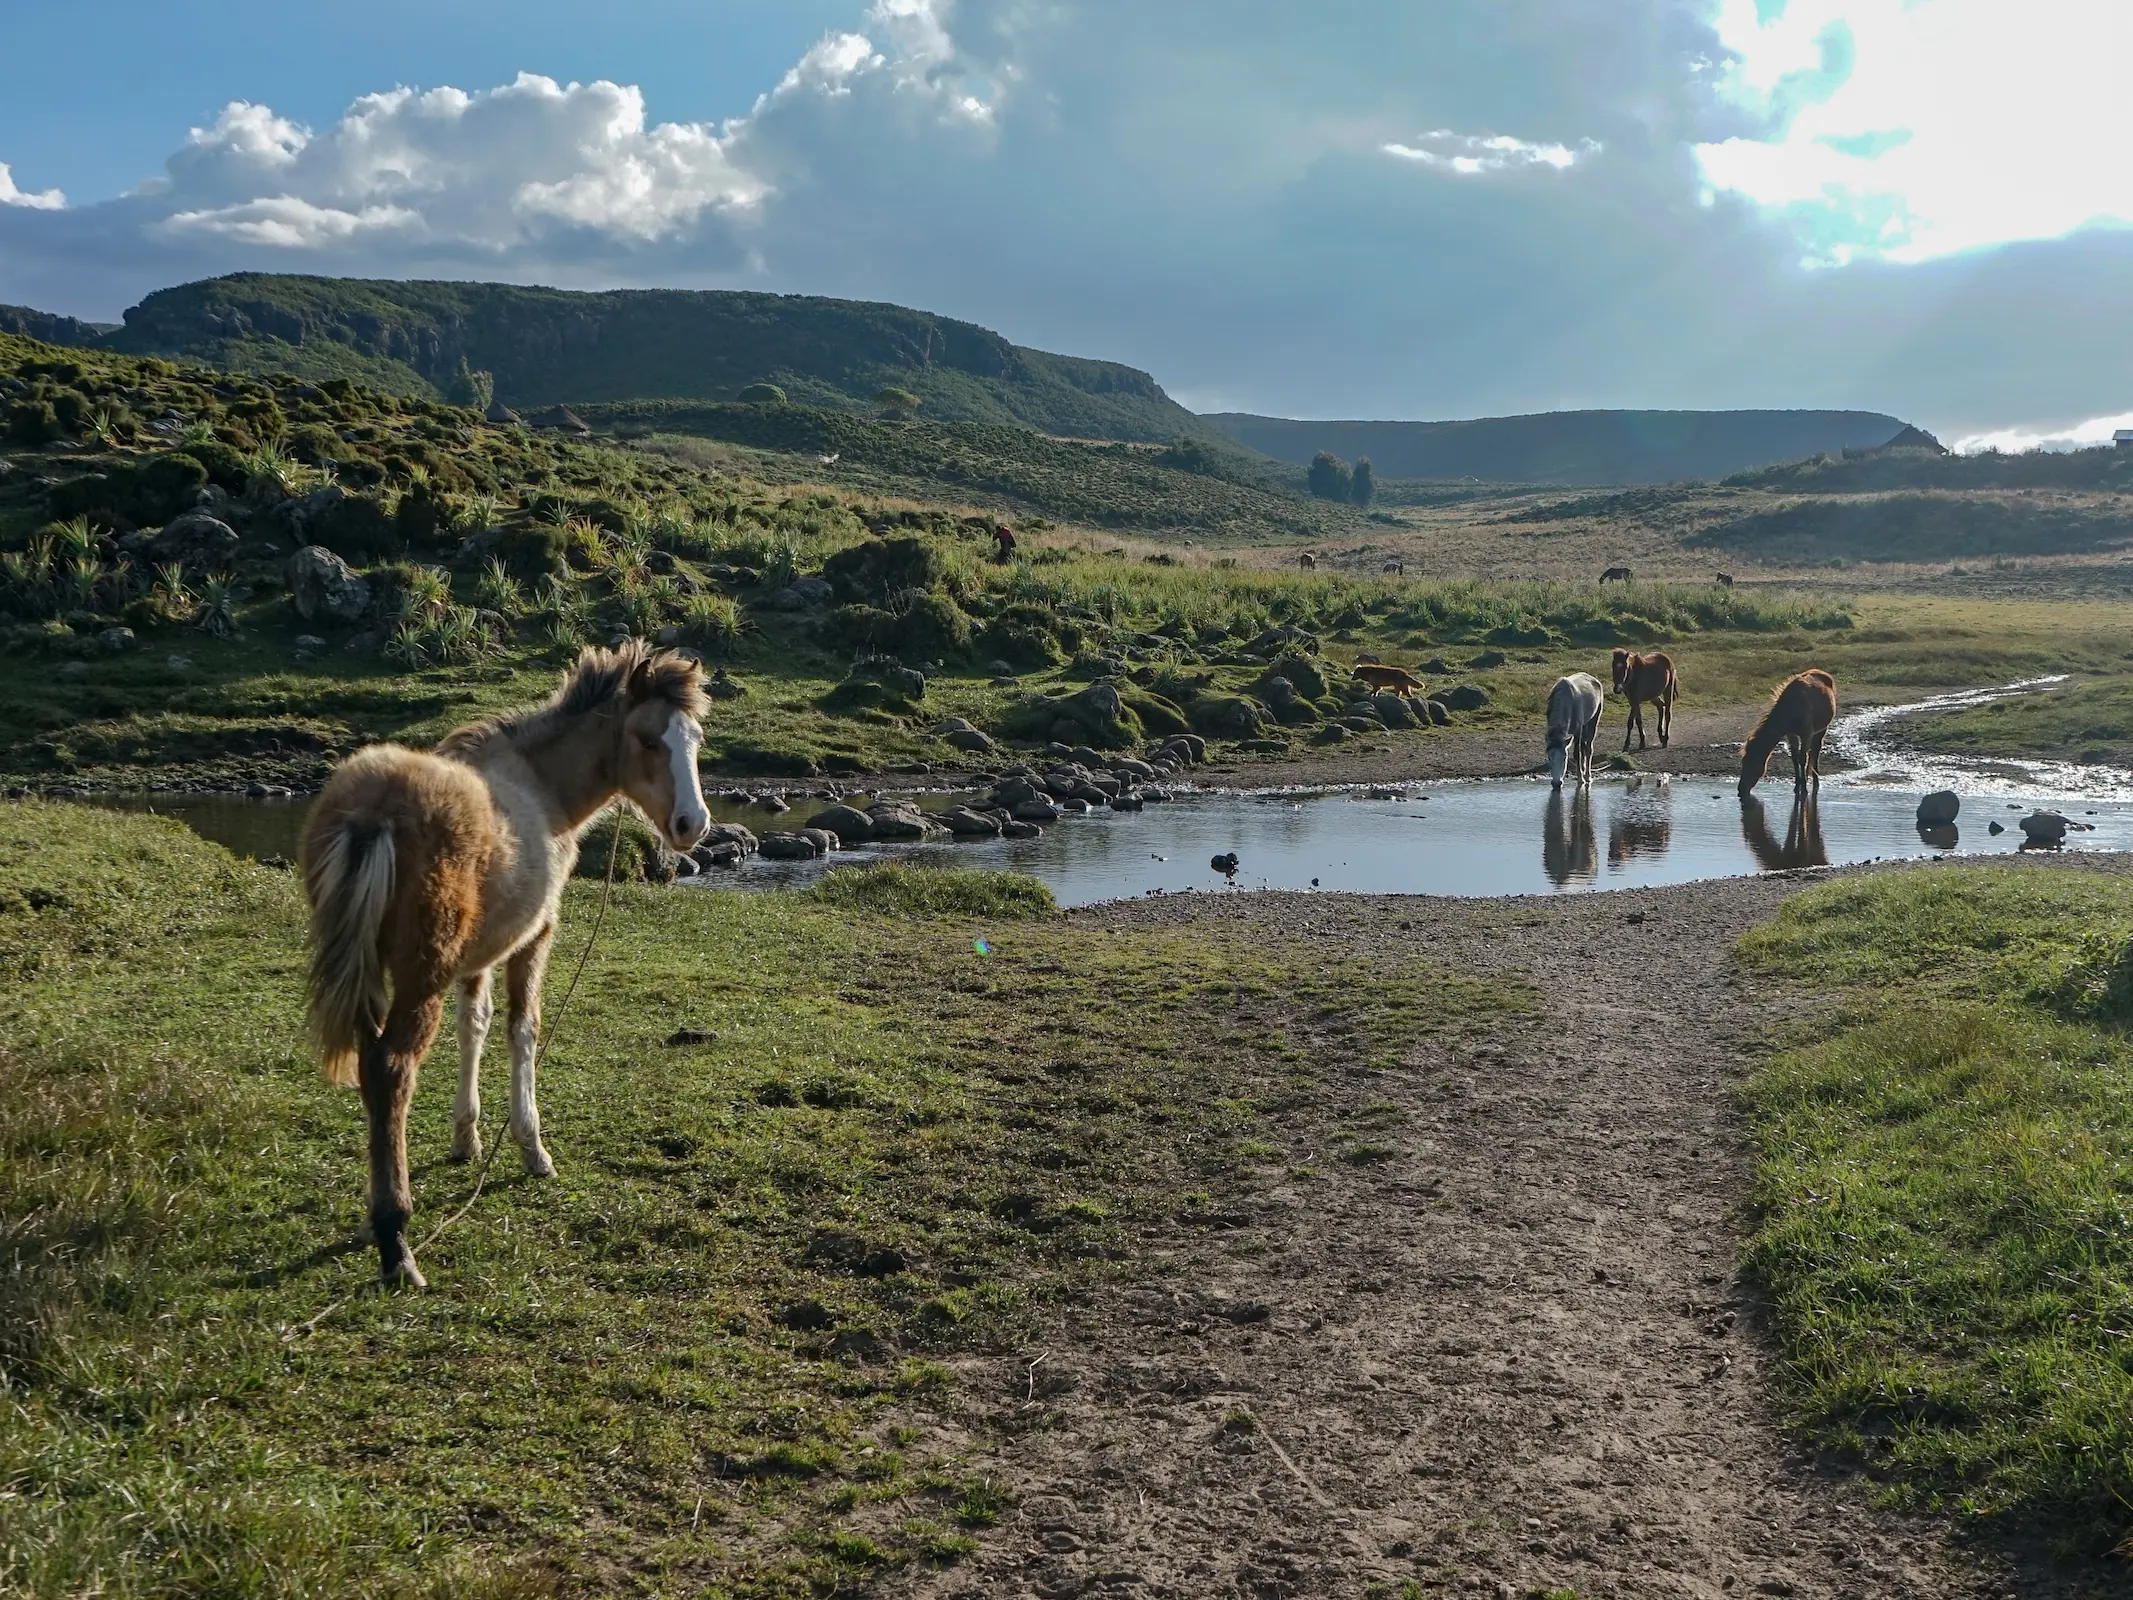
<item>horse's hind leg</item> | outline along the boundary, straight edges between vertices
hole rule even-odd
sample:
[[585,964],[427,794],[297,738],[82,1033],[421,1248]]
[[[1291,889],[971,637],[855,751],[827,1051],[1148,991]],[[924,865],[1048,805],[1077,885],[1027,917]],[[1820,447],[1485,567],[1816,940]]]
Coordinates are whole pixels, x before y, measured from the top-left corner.
[[506,969],[512,1075],[510,1125],[527,1173],[538,1178],[554,1176],[554,1165],[541,1140],[540,1119],[536,1101],[535,1069],[540,1018],[540,988],[554,932],[553,923],[544,927],[533,940],[509,958]]
[[480,1161],[483,1152],[479,1126],[480,1115],[479,1066],[494,1011],[490,971],[485,971],[460,981],[456,1017],[460,1054],[460,1079],[454,1106],[451,1158],[459,1162]]
[[1667,747],[1670,741],[1672,700],[1670,695],[1658,702],[1658,726],[1659,740],[1663,749]]
[[406,1116],[421,1062],[442,1021],[441,994],[417,995],[404,989],[395,998],[383,1034],[365,1042],[359,1062],[359,1079],[369,1121],[370,1200],[372,1237],[379,1251],[382,1280],[427,1287],[404,1235],[412,1210],[406,1147]]
[[1819,761],[1826,733],[1825,729],[1816,732],[1809,741],[1807,756],[1808,773],[1814,787],[1818,790],[1819,784]]

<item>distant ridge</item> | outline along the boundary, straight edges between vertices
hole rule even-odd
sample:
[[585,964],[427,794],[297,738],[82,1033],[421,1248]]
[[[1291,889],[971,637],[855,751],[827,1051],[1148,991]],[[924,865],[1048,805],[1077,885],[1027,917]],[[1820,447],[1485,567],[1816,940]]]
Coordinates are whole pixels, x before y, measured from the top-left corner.
[[45,343],[78,346],[93,346],[119,325],[91,323],[68,316],[43,312],[24,306],[0,305],[0,332],[38,340]]
[[1686,479],[1716,479],[1753,468],[1884,445],[1907,427],[1901,419],[1880,413],[1852,411],[1673,411],[1589,410],[1446,422],[1358,421],[1303,421],[1234,413],[1211,414],[1203,418],[1240,443],[1283,461],[1306,466],[1318,451],[1329,450],[1347,460],[1368,455],[1379,478],[1455,479],[1585,485],[1663,483]]
[[461,364],[494,374],[495,399],[515,409],[621,400],[732,400],[748,384],[775,383],[796,403],[870,412],[882,390],[895,386],[920,396],[920,416],[936,420],[1016,424],[1053,434],[1153,442],[1217,435],[1169,397],[1149,374],[1120,364],[1027,349],[975,324],[885,303],[736,291],[632,290],[585,292],[484,283],[383,281],[244,273],[157,290],[127,312],[124,329],[101,342],[123,353],[189,358],[233,370],[280,370],[317,380],[341,376],[405,393],[448,394]]

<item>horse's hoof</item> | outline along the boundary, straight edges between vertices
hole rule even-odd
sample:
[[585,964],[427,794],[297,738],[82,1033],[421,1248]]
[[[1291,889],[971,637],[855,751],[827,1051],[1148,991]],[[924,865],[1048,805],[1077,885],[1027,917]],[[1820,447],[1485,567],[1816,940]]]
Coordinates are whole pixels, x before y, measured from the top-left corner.
[[397,1261],[381,1267],[381,1282],[386,1288],[403,1287],[421,1290],[428,1288],[427,1280],[418,1268],[411,1250],[407,1249],[403,1243]]
[[521,1151],[525,1175],[538,1179],[546,1179],[555,1177],[555,1167],[551,1157],[544,1149],[534,1149]]
[[451,1161],[461,1164],[479,1162],[483,1154],[483,1144],[478,1131],[469,1130],[455,1137],[448,1156]]

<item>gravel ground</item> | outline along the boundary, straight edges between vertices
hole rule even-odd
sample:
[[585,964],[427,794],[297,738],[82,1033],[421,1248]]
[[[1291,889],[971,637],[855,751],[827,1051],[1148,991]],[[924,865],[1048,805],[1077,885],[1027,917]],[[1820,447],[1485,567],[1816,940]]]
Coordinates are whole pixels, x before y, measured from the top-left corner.
[[[1727,954],[1739,933],[1767,916],[1811,874],[1718,881],[1660,890],[1484,902],[1285,894],[1202,895],[1098,906],[1075,915],[1117,927],[1242,921],[1268,942],[1412,958],[1420,967],[1528,977],[1543,988],[1542,1010],[1417,1047],[1396,1071],[1356,1071],[1327,1088],[1329,1103],[1277,1119],[1267,1135],[1313,1175],[1270,1164],[1216,1203],[1220,1226],[1181,1227],[1153,1244],[1152,1269],[1063,1313],[1037,1347],[969,1361],[954,1426],[1020,1501],[961,1566],[911,1581],[911,1592],[946,1597],[1101,1595],[1303,1597],[1381,1593],[1616,1596],[2061,1597],[2126,1593],[2117,1573],[2057,1571],[2031,1551],[1966,1547],[1944,1523],[1877,1512],[1864,1485],[1802,1455],[1783,1434],[1755,1300],[1735,1271],[1751,1160],[1734,1095],[1773,1024],[1796,1013],[1798,995],[1748,992]],[[1392,1159],[1343,1164],[1325,1135],[1371,1105]],[[2076,858],[2009,868],[2130,870],[2121,860]]]

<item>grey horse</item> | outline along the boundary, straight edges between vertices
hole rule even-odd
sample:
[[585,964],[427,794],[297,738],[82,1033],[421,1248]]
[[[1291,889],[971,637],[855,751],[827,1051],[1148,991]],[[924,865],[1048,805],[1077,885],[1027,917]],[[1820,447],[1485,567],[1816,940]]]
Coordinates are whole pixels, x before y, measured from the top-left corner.
[[1581,783],[1590,783],[1592,772],[1592,753],[1604,702],[1604,689],[1595,676],[1580,671],[1560,678],[1550,690],[1547,714],[1547,748],[1552,787],[1561,789],[1568,771]]

